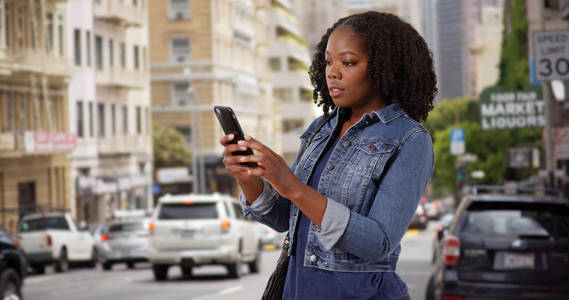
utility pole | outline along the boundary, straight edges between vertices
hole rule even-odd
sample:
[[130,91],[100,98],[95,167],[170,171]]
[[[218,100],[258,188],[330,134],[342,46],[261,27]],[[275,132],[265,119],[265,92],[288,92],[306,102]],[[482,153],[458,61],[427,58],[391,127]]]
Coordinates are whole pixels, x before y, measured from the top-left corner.
[[[553,188],[554,186],[554,167],[552,134],[551,113],[551,108],[549,91],[550,81],[548,80],[543,82],[542,88],[543,94],[543,98],[545,109],[545,152],[546,152],[545,156],[547,175],[547,183],[548,187]],[[540,24],[541,30],[546,30],[545,19],[544,10],[545,12],[545,1],[540,1]]]

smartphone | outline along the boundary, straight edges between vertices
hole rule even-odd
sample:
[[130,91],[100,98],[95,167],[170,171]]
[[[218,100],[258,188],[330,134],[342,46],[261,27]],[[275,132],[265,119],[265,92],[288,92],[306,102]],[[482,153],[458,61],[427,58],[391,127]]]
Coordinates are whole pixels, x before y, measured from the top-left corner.
[[[234,134],[234,139],[229,143],[235,144],[240,140],[244,140],[244,134],[235,114],[231,108],[226,106],[214,106],[214,112],[224,131],[226,135],[229,134]],[[244,151],[239,151],[233,152],[233,155],[252,155],[253,153],[252,149],[248,149]],[[257,167],[257,163],[251,162],[240,163],[250,167]]]

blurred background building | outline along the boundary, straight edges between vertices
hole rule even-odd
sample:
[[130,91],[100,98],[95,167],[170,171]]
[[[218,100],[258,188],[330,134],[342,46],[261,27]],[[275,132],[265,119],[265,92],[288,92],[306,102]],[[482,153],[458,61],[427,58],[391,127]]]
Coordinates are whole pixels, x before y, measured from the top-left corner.
[[293,4],[288,0],[272,0],[270,13],[266,21],[269,26],[269,62],[272,73],[273,95],[274,101],[278,101],[281,108],[282,128],[282,155],[289,164],[293,161],[300,146],[300,135],[319,114],[312,98],[312,86],[309,79],[308,72],[310,61],[308,45],[303,38],[298,19],[293,14]]
[[38,211],[67,210],[71,207],[70,163],[66,156],[75,148],[76,137],[69,124],[69,115],[68,84],[71,73],[70,65],[66,59],[68,42],[65,35],[67,29],[65,5],[68,1],[40,1],[0,0],[0,7],[0,206],[1,221],[8,231],[15,231],[19,217],[26,213]]
[[72,162],[71,175],[74,213],[78,219],[93,224],[104,222],[116,209],[148,209],[152,207],[151,196],[152,176],[152,144],[150,130],[150,93],[148,59],[148,9],[146,1],[77,0],[67,3],[67,45],[69,62],[73,67],[68,89],[71,129],[77,136],[77,147],[70,157]]
[[207,1],[169,0],[149,2],[152,19],[150,26],[152,105],[152,117],[154,122],[173,127],[183,133],[193,152],[192,169],[193,191],[201,193],[216,191],[234,193],[236,186],[224,171],[221,161],[222,148],[219,142],[223,132],[213,112],[214,105],[232,106],[244,131],[280,152],[280,112],[279,102],[273,99],[270,71],[268,65],[268,41],[269,27],[266,22],[272,6],[270,0],[229,0]]

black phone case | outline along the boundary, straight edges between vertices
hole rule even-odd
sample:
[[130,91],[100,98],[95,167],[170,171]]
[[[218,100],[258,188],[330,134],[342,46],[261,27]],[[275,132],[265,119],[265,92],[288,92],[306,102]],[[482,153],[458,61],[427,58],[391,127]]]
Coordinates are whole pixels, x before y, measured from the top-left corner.
[[[235,138],[229,143],[236,144],[238,140],[244,140],[244,134],[239,123],[235,114],[231,108],[226,106],[214,106],[214,112],[223,129],[226,134],[234,134]],[[251,155],[254,153],[250,148],[245,151],[238,151],[231,153],[234,155]],[[255,168],[258,164],[248,162],[249,163],[242,163],[240,164]]]

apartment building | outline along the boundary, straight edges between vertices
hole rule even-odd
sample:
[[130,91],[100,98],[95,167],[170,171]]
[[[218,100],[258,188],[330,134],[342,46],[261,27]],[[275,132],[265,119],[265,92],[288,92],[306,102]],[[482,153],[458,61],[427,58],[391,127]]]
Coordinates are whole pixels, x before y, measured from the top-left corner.
[[289,164],[293,161],[300,146],[300,135],[319,114],[316,106],[313,102],[312,87],[308,74],[309,67],[311,63],[308,46],[302,37],[299,21],[292,13],[294,5],[288,0],[272,0],[268,22],[270,30],[269,37],[269,61],[273,76],[273,98],[279,102],[282,109],[282,155]]
[[309,0],[289,0],[292,2],[294,15],[298,18],[299,26],[303,37],[308,44],[310,56],[314,53],[317,43],[320,42],[322,36],[330,26],[331,26],[340,18],[346,16],[348,12],[345,0],[333,0],[329,1]]
[[268,27],[266,22],[270,8],[270,0],[222,0],[208,1],[166,0],[149,2],[153,20],[150,26],[150,42],[152,117],[154,122],[175,128],[184,135],[193,155],[192,171],[193,191],[203,193],[216,191],[230,193],[236,192],[236,187],[221,163],[222,147],[218,144],[223,132],[213,112],[214,105],[232,106],[244,131],[279,151],[281,141],[278,133],[280,125],[280,108],[272,96],[271,75],[268,66]]
[[68,211],[71,207],[70,163],[66,156],[76,147],[76,135],[70,130],[68,112],[68,82],[71,72],[70,66],[65,58],[67,54],[67,42],[65,38],[67,13],[65,7],[67,1],[59,0],[30,1],[12,0],[0,0],[0,223],[10,232],[15,232],[20,217],[27,213],[39,211]]
[[71,130],[77,135],[77,147],[71,155],[71,178],[74,212],[77,218],[92,224],[100,223],[111,217],[114,211],[135,209],[148,210],[152,207],[152,150],[150,117],[150,91],[148,53],[148,2],[143,0],[73,0],[67,4],[68,25],[67,29],[69,62],[73,67],[68,89]]

